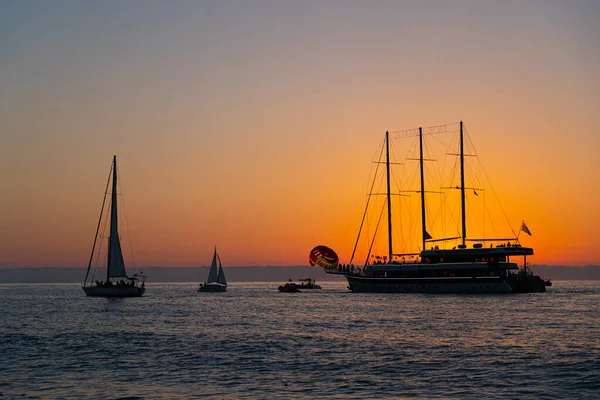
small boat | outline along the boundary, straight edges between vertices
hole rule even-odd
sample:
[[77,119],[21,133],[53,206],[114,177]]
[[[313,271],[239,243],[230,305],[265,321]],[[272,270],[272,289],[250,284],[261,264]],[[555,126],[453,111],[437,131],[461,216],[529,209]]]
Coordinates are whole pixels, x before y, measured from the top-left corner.
[[303,283],[297,284],[296,285],[298,289],[321,289],[321,286],[317,285],[314,279],[310,278],[307,278],[303,279],[298,280]]
[[[117,167],[116,156],[114,156],[106,188],[100,216],[84,282],[83,289],[87,296],[96,297],[139,297],[143,295],[145,291],[145,276],[141,274],[135,274],[129,278],[126,272],[123,255],[121,248],[118,226],[117,193]],[[106,281],[94,280],[93,276],[89,281],[91,269],[100,228],[103,216],[111,176],[112,174],[112,184],[110,214],[110,232],[108,240],[108,249],[106,273]]]
[[207,281],[203,283],[200,283],[198,291],[201,292],[225,292],[227,289],[227,284],[223,268],[221,262],[220,258],[216,250],[216,245],[215,247],[213,257]]
[[295,293],[300,291],[298,287],[299,286],[294,283],[293,282],[291,283],[289,282],[285,284],[278,287],[278,290],[281,292],[291,293]]

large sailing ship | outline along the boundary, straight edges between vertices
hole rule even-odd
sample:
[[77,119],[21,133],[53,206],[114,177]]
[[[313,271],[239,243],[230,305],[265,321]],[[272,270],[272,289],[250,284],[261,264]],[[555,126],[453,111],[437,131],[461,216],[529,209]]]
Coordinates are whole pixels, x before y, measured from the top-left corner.
[[[387,255],[377,257],[367,254],[367,261],[363,267],[356,267],[352,265],[339,265],[325,270],[331,274],[342,274],[346,276],[349,289],[354,292],[442,293],[511,293],[544,292],[550,283],[533,274],[527,267],[527,257],[534,254],[533,248],[521,246],[518,237],[473,239],[467,237],[466,205],[465,198],[465,161],[463,125],[461,120],[459,135],[459,151],[458,155],[460,162],[460,183],[455,188],[460,190],[460,201],[461,225],[460,236],[451,238],[433,239],[427,231],[424,168],[423,143],[423,128],[418,129],[420,174],[420,189],[421,227],[421,252],[397,254],[393,251],[392,236],[392,207],[390,185],[390,160],[389,131],[385,136],[385,160],[387,189],[385,194],[387,207],[387,231],[388,247]],[[436,243],[448,242],[452,240],[460,242],[452,248],[440,248]],[[531,234],[523,221],[521,230]],[[522,269],[515,261],[522,259]]]
[[[98,297],[139,297],[143,295],[145,291],[145,276],[141,274],[127,275],[120,241],[118,225],[117,186],[117,163],[116,156],[114,156],[106,188],[103,202],[86,274],[83,285],[83,289],[87,296]],[[102,222],[109,185],[112,175],[112,186],[110,208],[110,233],[108,239],[106,274],[106,281],[95,280],[95,275],[96,267],[90,277],[96,248]]]

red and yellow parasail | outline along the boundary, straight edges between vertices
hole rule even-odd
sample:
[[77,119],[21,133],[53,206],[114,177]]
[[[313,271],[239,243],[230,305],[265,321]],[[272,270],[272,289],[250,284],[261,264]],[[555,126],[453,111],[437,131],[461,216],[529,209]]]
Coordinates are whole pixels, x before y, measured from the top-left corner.
[[320,245],[312,249],[309,256],[309,262],[311,266],[318,266],[323,268],[326,270],[335,269],[338,267],[339,259],[335,251],[328,247]]

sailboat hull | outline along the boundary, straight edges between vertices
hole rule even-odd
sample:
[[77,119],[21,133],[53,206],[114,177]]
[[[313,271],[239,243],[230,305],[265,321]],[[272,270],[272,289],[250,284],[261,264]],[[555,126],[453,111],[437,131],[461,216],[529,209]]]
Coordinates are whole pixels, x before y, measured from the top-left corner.
[[82,287],[87,296],[94,297],[140,297],[145,293],[145,288],[139,287],[120,287],[116,286],[110,287],[93,287]]
[[198,290],[200,292],[226,292],[227,288],[228,287],[223,285],[217,284],[207,284],[205,285],[201,285]]

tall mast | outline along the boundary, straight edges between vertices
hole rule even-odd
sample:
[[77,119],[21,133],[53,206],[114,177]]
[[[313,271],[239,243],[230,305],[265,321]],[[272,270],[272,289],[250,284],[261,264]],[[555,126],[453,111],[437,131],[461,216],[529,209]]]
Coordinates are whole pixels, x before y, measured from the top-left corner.
[[424,171],[423,148],[423,144],[422,129],[423,128],[419,127],[420,151],[420,168],[421,190],[421,206],[422,216],[421,214],[422,220],[422,250],[425,250],[426,232],[426,225],[425,202],[425,198],[424,175]]
[[111,254],[112,244],[113,240],[118,240],[118,229],[117,206],[117,168],[116,155],[114,155],[113,160],[113,179],[112,183],[111,204],[111,212],[110,231],[108,251],[107,268],[107,283],[110,278]]
[[462,245],[465,245],[466,235],[466,218],[465,195],[464,172],[464,156],[463,133],[463,123],[464,122],[460,121],[460,163],[461,193],[461,208],[462,230]]
[[92,249],[85,278],[84,285],[88,282],[87,281],[93,260],[94,253],[100,227],[106,201],[106,196],[110,182],[111,174],[112,170],[109,173],[103,199],[100,215],[97,226],[95,237],[93,244]]
[[386,137],[385,135],[386,143],[386,162],[387,184],[387,200],[388,222],[388,262],[391,262],[392,258],[392,220],[391,210],[390,179],[390,171],[389,148],[389,133],[390,132],[386,131]]

